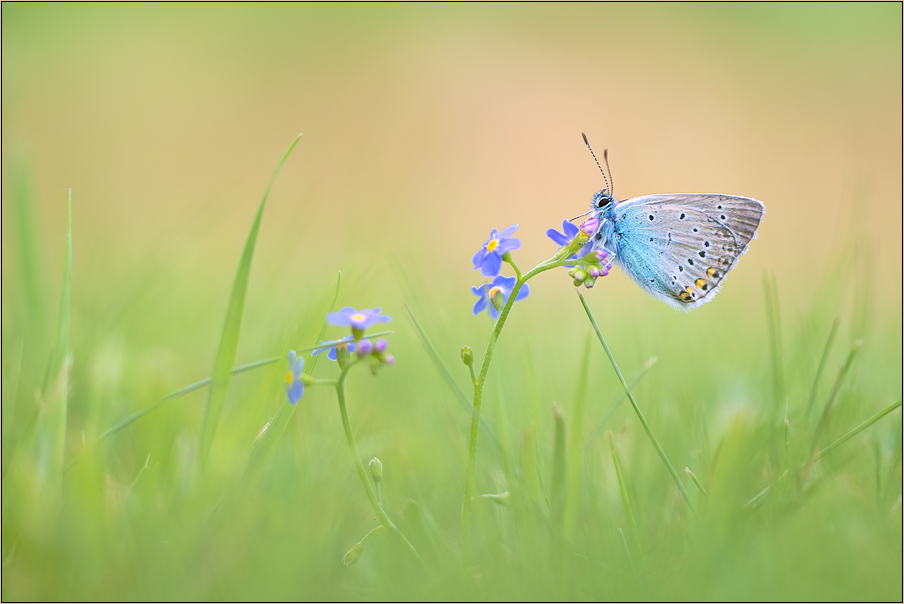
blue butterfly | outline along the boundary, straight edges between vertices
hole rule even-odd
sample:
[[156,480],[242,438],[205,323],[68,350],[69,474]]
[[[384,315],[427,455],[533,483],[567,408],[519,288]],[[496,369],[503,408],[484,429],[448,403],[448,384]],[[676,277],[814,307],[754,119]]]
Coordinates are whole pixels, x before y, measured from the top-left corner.
[[[599,220],[599,226],[592,238],[594,250],[602,248],[608,252],[614,263],[650,294],[674,307],[689,311],[713,299],[727,274],[747,250],[749,242],[754,239],[765,209],[764,203],[752,198],[719,194],[671,194],[642,196],[620,201],[614,198],[611,184],[611,175],[607,178],[590,146],[586,136],[582,135],[606,181],[606,187],[593,195],[590,212]],[[604,158],[608,166],[608,154],[604,150]]]

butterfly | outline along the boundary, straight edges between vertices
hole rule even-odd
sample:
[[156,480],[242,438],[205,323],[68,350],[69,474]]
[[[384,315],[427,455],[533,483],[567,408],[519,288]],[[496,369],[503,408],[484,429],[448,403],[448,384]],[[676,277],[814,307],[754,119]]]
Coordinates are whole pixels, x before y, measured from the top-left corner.
[[[648,293],[674,307],[689,311],[713,299],[726,276],[757,235],[757,230],[765,210],[764,203],[753,198],[721,194],[671,194],[649,195],[619,201],[613,195],[611,169],[607,178],[585,136],[581,134],[604,178],[607,187],[592,196],[590,213],[599,220],[599,225],[592,237],[593,250],[604,249],[614,263]],[[604,158],[608,166],[608,153],[604,150]]]

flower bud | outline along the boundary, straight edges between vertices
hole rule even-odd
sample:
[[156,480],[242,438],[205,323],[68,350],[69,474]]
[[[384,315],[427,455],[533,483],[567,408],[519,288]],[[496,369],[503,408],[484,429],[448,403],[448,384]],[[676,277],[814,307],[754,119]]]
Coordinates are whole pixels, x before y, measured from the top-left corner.
[[350,354],[347,344],[337,344],[335,348],[336,352],[337,361],[340,367],[343,368],[347,365],[349,360]]
[[357,342],[356,349],[356,353],[358,357],[364,357],[370,354],[374,347],[370,340],[365,338]]
[[594,278],[594,279],[599,277],[600,275],[600,269],[595,266],[590,266],[587,270],[590,276]]
[[508,491],[497,494],[493,499],[497,504],[504,506],[511,506],[511,494]]
[[598,261],[602,262],[608,255],[606,251],[602,249],[599,249],[594,252]]
[[473,365],[473,351],[468,345],[464,345],[461,351],[461,357],[464,364],[469,367]]
[[595,235],[599,227],[599,220],[596,216],[592,216],[585,220],[580,226],[580,231],[589,237]]
[[491,301],[494,307],[497,311],[501,312],[504,306],[505,302],[505,298],[503,293],[498,289],[493,293],[491,297]]
[[376,341],[373,348],[374,352],[378,353],[378,354],[383,352],[387,349],[389,344],[387,340],[381,338]]
[[394,356],[391,354],[386,354],[383,358],[382,360],[384,364],[389,365],[390,365],[394,364],[395,360]]
[[353,565],[359,561],[363,553],[364,545],[360,542],[354,545],[342,558],[342,562],[345,566],[349,566]]
[[370,460],[369,464],[370,472],[375,484],[379,484],[382,478],[383,472],[383,466],[380,460],[376,456]]

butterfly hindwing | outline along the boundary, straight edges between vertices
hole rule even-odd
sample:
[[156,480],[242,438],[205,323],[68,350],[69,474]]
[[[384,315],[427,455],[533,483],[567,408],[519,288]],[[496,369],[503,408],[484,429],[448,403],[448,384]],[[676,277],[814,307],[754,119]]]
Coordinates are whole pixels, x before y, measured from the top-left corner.
[[616,254],[614,261],[647,292],[675,307],[690,310],[712,299],[726,275],[746,250],[748,242],[754,237],[762,211],[762,204],[755,200],[722,195],[652,195],[628,200],[617,205],[612,216],[612,246]]

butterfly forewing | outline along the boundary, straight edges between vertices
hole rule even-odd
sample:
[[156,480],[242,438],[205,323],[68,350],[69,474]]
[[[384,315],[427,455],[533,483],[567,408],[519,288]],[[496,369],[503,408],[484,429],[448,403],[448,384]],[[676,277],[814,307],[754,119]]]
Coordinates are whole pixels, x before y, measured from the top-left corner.
[[651,294],[675,307],[690,310],[712,299],[726,275],[745,251],[748,243],[755,235],[763,210],[762,204],[754,199],[721,195],[692,194],[688,195],[655,195],[631,199],[619,204],[613,213],[615,261],[639,284]]

